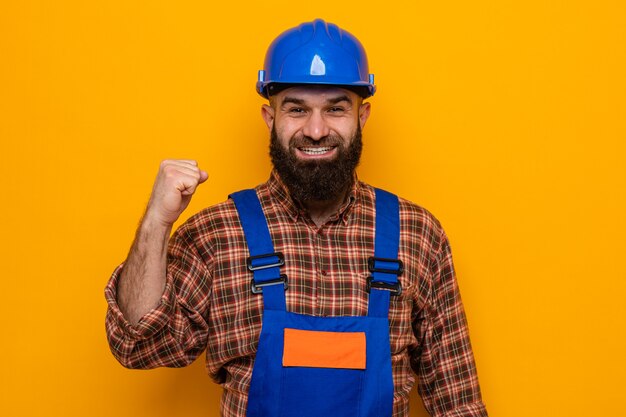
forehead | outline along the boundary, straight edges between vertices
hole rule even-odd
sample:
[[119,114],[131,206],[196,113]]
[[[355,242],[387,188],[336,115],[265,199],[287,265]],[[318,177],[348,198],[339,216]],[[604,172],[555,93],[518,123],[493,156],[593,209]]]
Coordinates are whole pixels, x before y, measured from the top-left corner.
[[272,100],[279,105],[286,99],[290,99],[287,101],[292,101],[296,100],[312,104],[319,103],[336,102],[337,100],[345,97],[348,100],[353,103],[357,103],[360,98],[357,94],[350,90],[335,86],[313,85],[310,86],[304,85],[294,86],[281,91],[272,97]]

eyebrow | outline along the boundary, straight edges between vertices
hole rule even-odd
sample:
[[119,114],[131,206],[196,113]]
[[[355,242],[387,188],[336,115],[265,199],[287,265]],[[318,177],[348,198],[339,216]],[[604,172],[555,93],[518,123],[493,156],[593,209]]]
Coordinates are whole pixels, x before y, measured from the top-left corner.
[[336,104],[345,101],[349,103],[350,104],[352,104],[352,101],[349,96],[345,95],[344,95],[329,99],[328,102],[331,104]]
[[[350,97],[346,95],[342,95],[340,96],[334,97],[327,100],[327,104],[336,104],[345,101],[352,105],[352,101]],[[286,96],[282,101],[281,105],[284,105],[290,103],[298,105],[305,105],[305,100],[294,97]]]
[[293,97],[286,96],[282,101],[281,105],[286,105],[284,104],[292,103],[298,105],[302,105],[304,104],[304,100]]

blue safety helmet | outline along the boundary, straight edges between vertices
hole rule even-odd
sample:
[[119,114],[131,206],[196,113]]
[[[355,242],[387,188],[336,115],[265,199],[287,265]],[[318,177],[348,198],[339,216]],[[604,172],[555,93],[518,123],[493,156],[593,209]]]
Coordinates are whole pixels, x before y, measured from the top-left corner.
[[298,84],[313,84],[334,85],[353,90],[365,98],[373,95],[376,90],[373,74],[369,74],[367,57],[363,47],[356,37],[334,24],[317,19],[286,31],[279,35],[269,47],[265,58],[264,69],[259,71],[256,87],[258,93],[266,98],[291,85]]

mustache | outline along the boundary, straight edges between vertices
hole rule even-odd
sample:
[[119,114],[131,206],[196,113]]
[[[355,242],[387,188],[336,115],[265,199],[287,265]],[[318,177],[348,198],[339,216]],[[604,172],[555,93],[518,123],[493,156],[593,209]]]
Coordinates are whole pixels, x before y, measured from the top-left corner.
[[305,136],[294,138],[289,145],[290,148],[313,147],[331,147],[342,146],[342,142],[341,138],[335,135],[329,135],[318,140],[315,140],[309,137]]

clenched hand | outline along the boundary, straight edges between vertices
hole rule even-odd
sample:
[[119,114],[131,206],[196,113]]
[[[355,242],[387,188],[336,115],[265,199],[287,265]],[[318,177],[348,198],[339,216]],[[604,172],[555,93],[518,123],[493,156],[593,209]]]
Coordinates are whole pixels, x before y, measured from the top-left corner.
[[198,185],[206,181],[208,177],[207,173],[199,168],[196,160],[165,160],[161,162],[159,171],[155,181],[145,217],[148,217],[164,226],[172,226],[189,204],[190,200]]

